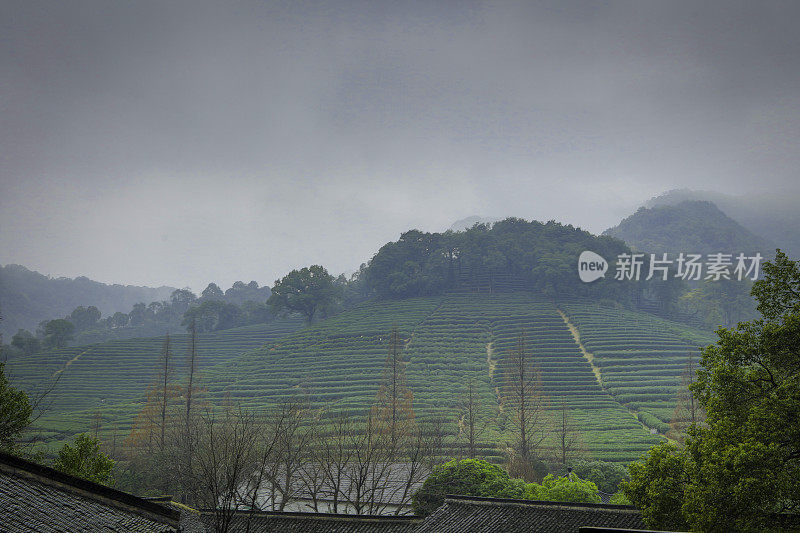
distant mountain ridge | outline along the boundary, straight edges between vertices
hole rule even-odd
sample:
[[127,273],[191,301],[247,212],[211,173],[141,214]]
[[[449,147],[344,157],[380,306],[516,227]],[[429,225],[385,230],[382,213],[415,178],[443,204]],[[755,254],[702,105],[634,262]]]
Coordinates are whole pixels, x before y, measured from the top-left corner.
[[96,306],[104,316],[118,311],[128,313],[135,303],[167,300],[175,288],[166,286],[154,288],[149,287],[114,284],[110,285],[91,280],[83,276],[75,278],[51,278],[20,265],[9,264],[0,267],[0,312],[3,319],[0,323],[0,330],[3,334],[5,342],[10,342],[10,337],[21,328],[33,331],[41,321],[66,316],[78,306]]
[[649,200],[644,206],[653,207],[675,205],[687,200],[699,200],[713,202],[720,210],[754,234],[771,242],[770,256],[774,256],[774,247],[779,247],[791,257],[800,257],[800,211],[798,207],[800,196],[795,193],[770,192],[754,195],[738,196],[710,191],[698,191],[687,189],[676,189],[664,193]]
[[769,240],[753,233],[726,214],[710,201],[685,200],[675,204],[657,204],[651,207],[642,207],[615,227],[606,230],[603,234],[621,239],[638,251],[653,253],[741,253],[751,254],[758,252],[767,257],[774,255],[775,245]]

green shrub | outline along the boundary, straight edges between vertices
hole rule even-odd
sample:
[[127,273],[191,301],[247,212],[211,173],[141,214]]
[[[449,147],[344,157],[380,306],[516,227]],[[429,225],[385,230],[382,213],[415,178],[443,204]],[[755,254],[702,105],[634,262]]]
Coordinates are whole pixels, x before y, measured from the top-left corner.
[[65,443],[59,451],[53,466],[57,470],[98,483],[110,483],[111,475],[115,462],[100,450],[100,444],[99,440],[86,434],[80,434],[75,437],[74,446]]
[[614,493],[618,491],[620,482],[629,479],[629,475],[626,467],[620,464],[603,461],[579,461],[573,467],[573,472],[581,478],[591,481],[596,484],[599,490],[606,493]]
[[436,467],[418,491],[412,496],[412,507],[416,515],[426,516],[443,504],[445,495],[452,494],[487,497],[522,498],[525,492],[525,484],[520,480],[510,478],[507,472],[500,467],[482,460],[467,459],[463,460],[452,460]]
[[597,485],[589,480],[580,479],[576,474],[571,474],[567,476],[557,477],[549,473],[543,480],[541,485],[534,483],[525,484],[525,499],[545,501],[577,502],[590,503],[601,503],[598,491]]
[[619,505],[632,505],[632,503],[626,496],[624,492],[620,491],[612,495],[609,501],[610,504]]

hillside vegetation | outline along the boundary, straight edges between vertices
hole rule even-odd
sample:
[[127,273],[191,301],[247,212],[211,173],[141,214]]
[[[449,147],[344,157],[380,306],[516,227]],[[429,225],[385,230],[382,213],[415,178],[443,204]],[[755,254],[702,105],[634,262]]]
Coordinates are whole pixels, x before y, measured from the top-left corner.
[[596,236],[577,228],[552,221],[545,223],[509,218],[491,225],[477,224],[464,232],[427,233],[416,230],[405,232],[397,241],[384,244],[358,275],[358,288],[367,295],[382,298],[406,298],[416,296],[432,296],[461,288],[494,290],[496,281],[512,279],[522,288],[542,293],[549,297],[581,296],[629,301],[632,293],[644,287],[605,278],[589,284],[580,282],[576,269],[579,256],[584,250],[591,250],[610,260],[631,250],[622,241],[606,236]]
[[[774,192],[754,193],[738,196],[708,191],[698,191],[686,189],[680,189],[667,192],[648,201],[645,207],[653,207],[665,205],[674,205],[687,200],[712,202],[728,216],[754,234],[771,242],[778,246],[791,257],[800,255],[800,237],[796,229],[800,224],[800,212],[797,208],[797,199],[795,194],[783,194]],[[774,245],[769,251],[774,252]]]
[[[593,365],[586,357],[557,306],[546,298],[527,290],[508,293],[449,293],[438,296],[371,302],[297,331],[298,322],[279,322],[201,335],[198,342],[201,356],[200,371],[206,399],[218,405],[230,399],[258,409],[275,403],[278,399],[299,395],[307,396],[313,407],[364,415],[376,398],[391,330],[396,325],[403,342],[403,357],[416,415],[421,420],[441,419],[444,423],[451,455],[463,441],[458,422],[468,381],[475,382],[483,430],[479,442],[482,455],[499,460],[508,439],[510,419],[501,393],[507,359],[518,336],[522,334],[539,370],[546,408],[542,425],[552,423],[564,410],[580,433],[580,455],[619,462],[633,460],[661,438],[649,433],[654,421],[640,415],[643,411],[663,420],[672,407],[680,380],[675,371],[685,354],[708,340],[700,332],[646,315],[597,306],[577,298],[562,307],[588,349],[596,351]],[[9,366],[14,382],[31,392],[42,387],[48,377],[59,371],[60,378],[49,398],[53,409],[36,423],[53,444],[100,421],[99,433],[108,441],[125,437],[145,399],[145,388],[156,376],[161,338],[111,342],[88,347],[59,350],[12,361]],[[626,382],[621,376],[612,353],[629,355],[631,378]],[[185,337],[175,337],[176,379],[181,379]],[[552,439],[544,441],[544,448],[553,447]]]
[[774,253],[775,246],[767,239],[757,236],[721,211],[715,204],[707,201],[685,201],[672,205],[660,205],[653,207],[642,207],[632,215],[624,219],[616,227],[606,230],[603,234],[621,239],[637,250],[648,253],[698,253],[702,254],[723,253],[742,253],[751,254],[758,252],[767,257]]
[[[65,348],[16,358],[8,362],[6,369],[13,383],[36,397],[49,388],[54,387],[46,397],[47,412],[38,420],[36,429],[44,439],[59,441],[97,424],[95,417],[99,416],[102,431],[111,438],[112,433],[118,433],[121,438],[129,431],[133,420],[145,399],[146,389],[157,376],[163,337],[111,341],[95,345]],[[296,319],[286,319],[264,324],[198,335],[198,356],[201,371],[214,364],[223,364],[246,352],[279,339],[302,327],[302,322]],[[186,365],[187,335],[172,335],[172,365],[175,378],[182,376]]]

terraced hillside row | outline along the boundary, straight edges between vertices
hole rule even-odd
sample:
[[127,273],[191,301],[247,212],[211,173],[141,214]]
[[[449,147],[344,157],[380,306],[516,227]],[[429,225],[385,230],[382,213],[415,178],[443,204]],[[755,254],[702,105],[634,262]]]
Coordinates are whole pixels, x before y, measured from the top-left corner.
[[409,384],[414,394],[414,407],[417,417],[424,420],[436,416],[449,422],[447,428],[453,437],[459,431],[456,423],[461,397],[470,378],[476,383],[483,417],[492,421],[481,446],[487,456],[498,456],[503,443],[508,440],[508,413],[500,409],[502,399],[498,395],[506,354],[517,335],[524,334],[542,372],[543,388],[551,410],[560,409],[565,402],[571,416],[582,430],[586,448],[592,456],[621,461],[633,459],[659,439],[647,432],[635,418],[599,386],[592,371],[553,304],[530,292],[496,295],[456,294],[438,298],[424,298],[371,304],[294,334],[277,344],[246,355],[232,364],[212,369],[207,375],[221,388],[215,390],[218,396],[229,395],[253,406],[263,405],[301,390],[307,391],[314,406],[348,410],[355,415],[366,413],[376,395],[387,350],[388,333],[395,323],[406,343],[405,356]]
[[572,301],[559,306],[578,330],[581,342],[592,355],[594,363],[599,369],[603,387],[618,401],[637,413],[644,423],[665,433],[675,408],[678,389],[682,384],[681,375],[690,357],[697,361],[700,347],[714,342],[713,335],[649,315],[615,308],[605,307],[596,303]]
[[[491,294],[459,293],[437,297],[374,301],[300,330],[298,322],[281,322],[199,336],[200,370],[205,398],[216,405],[229,399],[250,407],[263,408],[291,395],[306,395],[314,407],[364,416],[374,401],[380,384],[391,329],[397,326],[404,345],[402,354],[418,420],[442,419],[454,443],[458,440],[460,406],[468,382],[475,382],[482,422],[481,448],[485,456],[499,459],[511,436],[510,412],[501,393],[509,354],[518,335],[524,335],[527,346],[541,372],[541,382],[551,420],[565,408],[581,433],[582,446],[590,457],[616,461],[631,461],[661,438],[650,434],[629,409],[639,409],[653,416],[664,413],[674,391],[675,375],[671,373],[663,395],[653,398],[653,374],[671,369],[658,361],[649,363],[654,373],[645,375],[647,382],[625,376],[626,371],[647,368],[623,364],[632,353],[641,359],[654,356],[654,346],[669,346],[675,353],[699,343],[700,336],[685,328],[638,313],[607,312],[589,302],[568,302],[564,307],[600,368],[603,387],[554,303],[530,291]],[[83,348],[62,350],[12,361],[10,368],[15,383],[33,391],[59,370],[61,378],[50,397],[54,409],[37,422],[46,435],[56,441],[90,428],[97,412],[103,438],[124,438],[145,401],[146,389],[156,373],[162,338],[111,342]],[[177,379],[181,379],[186,347],[186,336],[175,336],[174,345]],[[651,336],[656,340],[632,352],[633,342],[646,343]]]
[[[164,337],[114,341],[93,345],[60,349],[10,360],[7,367],[13,382],[34,396],[53,383],[55,388],[47,395],[48,413],[40,420],[46,435],[68,432],[70,427],[86,429],[90,418],[98,411],[106,418],[123,428],[128,427],[144,396],[144,392],[157,374]],[[244,353],[284,337],[304,325],[300,319],[282,319],[270,323],[198,335],[198,354],[201,373],[205,367],[231,360]],[[182,374],[186,361],[188,335],[171,335],[172,359],[176,377]]]
[[387,354],[387,343],[392,327],[396,325],[402,338],[408,341],[417,327],[442,301],[436,298],[416,298],[368,305],[352,310],[299,331],[278,342],[244,355],[236,360],[209,369],[207,375],[210,399],[220,401],[224,395],[251,407],[261,407],[299,393],[304,394],[315,406],[334,406],[341,410],[353,409],[353,413],[361,413],[364,407],[373,401]]
[[[509,355],[513,350],[517,337],[522,334],[526,345],[541,373],[542,388],[547,408],[552,412],[552,418],[557,417],[561,408],[566,407],[569,416],[580,430],[583,447],[590,456],[621,461],[631,460],[660,440],[645,431],[637,421],[598,385],[589,363],[583,356],[565,323],[551,303],[527,295],[514,298],[516,313],[499,311],[498,316],[492,320],[493,344],[498,360],[498,381],[502,381],[508,367]],[[553,445],[552,441],[546,441],[545,445]]]

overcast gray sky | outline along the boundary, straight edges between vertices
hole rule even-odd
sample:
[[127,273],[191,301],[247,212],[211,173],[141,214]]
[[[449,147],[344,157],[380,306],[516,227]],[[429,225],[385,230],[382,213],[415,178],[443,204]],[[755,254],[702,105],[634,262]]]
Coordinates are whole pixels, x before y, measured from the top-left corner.
[[800,2],[599,2],[505,3],[433,2],[108,2],[2,1],[0,11],[0,263],[19,263],[53,276],[85,275],[104,282],[202,287],[212,280],[226,287],[238,279],[270,284],[291,269],[319,262],[335,273],[353,269],[406,229],[441,230],[467,215],[554,219],[597,232],[615,224],[650,197],[669,189],[686,187],[744,194],[760,190],[796,194],[800,164]]

